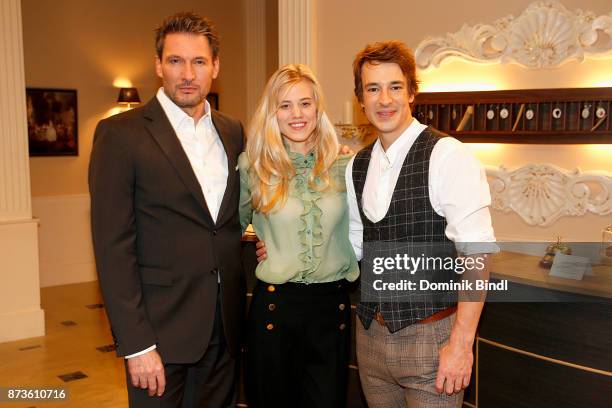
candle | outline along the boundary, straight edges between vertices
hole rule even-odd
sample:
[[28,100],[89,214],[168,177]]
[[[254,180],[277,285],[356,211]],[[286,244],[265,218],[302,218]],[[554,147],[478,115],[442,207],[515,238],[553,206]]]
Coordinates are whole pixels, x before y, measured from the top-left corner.
[[343,124],[352,124],[353,122],[353,106],[352,101],[347,101],[344,103],[343,120]]

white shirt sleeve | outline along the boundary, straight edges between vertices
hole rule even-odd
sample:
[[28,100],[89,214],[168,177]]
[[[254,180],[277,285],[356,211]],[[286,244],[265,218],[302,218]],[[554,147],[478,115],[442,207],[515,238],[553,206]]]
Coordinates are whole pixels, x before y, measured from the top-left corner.
[[499,251],[495,239],[489,208],[491,202],[490,191],[483,166],[468,148],[456,139],[449,137],[441,139],[435,146],[430,159],[429,190],[431,203],[435,211],[447,220],[446,236],[455,243],[458,251],[467,255],[478,253],[493,253]]
[[363,234],[363,226],[359,210],[355,191],[353,183],[352,172],[354,157],[350,159],[350,160],[346,168],[345,178],[349,215],[349,239],[355,253],[357,260],[361,260],[362,256]]
[[125,359],[128,359],[142,355],[146,353],[155,349],[156,349],[156,345],[152,345],[152,346],[146,349],[136,353],[129,355],[125,356]]

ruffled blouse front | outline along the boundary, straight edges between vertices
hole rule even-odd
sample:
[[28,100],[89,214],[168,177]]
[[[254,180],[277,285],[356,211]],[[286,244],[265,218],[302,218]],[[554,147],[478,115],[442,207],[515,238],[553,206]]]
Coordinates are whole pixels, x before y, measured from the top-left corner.
[[266,243],[267,259],[258,265],[256,272],[257,278],[266,282],[278,284],[288,282],[315,283],[329,282],[344,279],[354,281],[358,276],[359,272],[356,259],[348,238],[348,213],[345,188],[344,175],[350,156],[339,156],[331,170],[334,187],[321,192],[309,186],[308,179],[316,163],[315,153],[311,151],[305,155],[287,150],[296,173],[290,183],[288,199],[284,207],[276,210],[266,216],[252,210],[248,159],[244,153],[239,157],[239,165],[241,185],[240,204],[240,217],[243,230],[251,223],[257,236]]

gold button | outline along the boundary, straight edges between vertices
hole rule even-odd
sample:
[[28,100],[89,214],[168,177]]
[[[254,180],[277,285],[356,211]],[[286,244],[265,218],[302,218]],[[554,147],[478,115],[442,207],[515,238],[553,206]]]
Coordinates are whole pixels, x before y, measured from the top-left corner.
[[276,305],[272,303],[268,305],[269,312],[270,311],[274,311],[276,307]]
[[266,326],[267,330],[273,330],[274,326],[272,323],[270,323]]
[[347,326],[343,323],[341,324],[340,324],[339,328],[340,330],[344,330],[346,327]]
[[339,310],[345,310],[345,304],[339,304]]
[[274,292],[276,289],[274,285],[269,285],[267,288],[268,292]]

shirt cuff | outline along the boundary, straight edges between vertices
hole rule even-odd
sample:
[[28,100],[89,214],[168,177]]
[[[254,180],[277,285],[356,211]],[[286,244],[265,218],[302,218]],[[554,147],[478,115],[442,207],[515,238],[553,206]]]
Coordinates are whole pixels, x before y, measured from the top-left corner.
[[128,359],[142,355],[148,352],[156,349],[156,345],[152,345],[152,346],[146,349],[136,353],[129,355],[125,356],[125,359]]
[[455,242],[456,251],[464,255],[483,254],[488,254],[501,252],[499,246],[494,242]]

